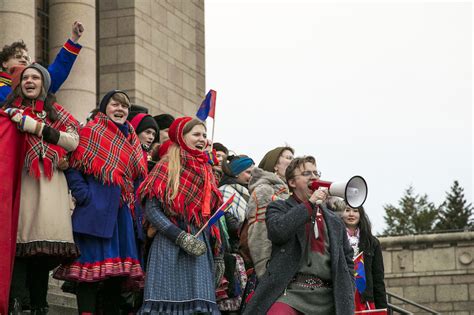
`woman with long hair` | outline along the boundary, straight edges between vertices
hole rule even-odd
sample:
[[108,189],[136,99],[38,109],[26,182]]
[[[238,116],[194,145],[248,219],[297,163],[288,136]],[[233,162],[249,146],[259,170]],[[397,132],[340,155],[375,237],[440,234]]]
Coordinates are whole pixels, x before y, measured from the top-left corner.
[[223,271],[222,266],[220,233],[215,225],[198,236],[194,236],[212,215],[222,202],[222,197],[217,187],[208,158],[204,151],[207,145],[206,128],[203,122],[189,117],[175,119],[169,129],[169,136],[172,143],[165,157],[160,160],[139,188],[138,195],[144,200],[146,218],[158,231],[153,240],[148,259],[144,298],[140,314],[184,314],[201,313],[220,314],[215,299],[215,283],[219,281]]
[[370,221],[363,207],[353,208],[347,205],[341,215],[346,227],[349,243],[353,249],[355,259],[359,254],[363,253],[366,282],[366,287],[365,291],[361,293],[356,290],[355,301],[356,311],[362,310],[387,308],[386,291],[384,281],[384,271],[383,258],[380,243],[376,237],[372,235]]
[[62,262],[74,259],[80,254],[73,240],[67,183],[63,171],[68,167],[67,154],[76,148],[79,141],[78,132],[79,124],[64,108],[57,104],[54,96],[47,93],[51,83],[50,75],[44,67],[35,63],[26,67],[18,65],[13,71],[12,92],[7,98],[4,108],[18,126],[18,130],[25,133],[24,141],[26,145],[23,171],[21,175],[21,191],[15,263],[11,288],[11,299],[18,302],[26,288],[29,289],[31,314],[46,314],[48,307],[47,298],[49,271]]

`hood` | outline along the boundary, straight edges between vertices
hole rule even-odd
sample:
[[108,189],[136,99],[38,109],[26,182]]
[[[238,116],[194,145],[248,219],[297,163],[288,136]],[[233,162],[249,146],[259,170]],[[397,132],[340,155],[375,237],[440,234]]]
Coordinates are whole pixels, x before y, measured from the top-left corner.
[[281,187],[286,187],[287,186],[285,182],[278,176],[274,173],[269,172],[262,169],[258,167],[255,167],[252,171],[252,175],[251,179],[249,183],[249,192],[252,193],[255,188],[260,185],[265,184],[273,186],[278,187],[276,190]]

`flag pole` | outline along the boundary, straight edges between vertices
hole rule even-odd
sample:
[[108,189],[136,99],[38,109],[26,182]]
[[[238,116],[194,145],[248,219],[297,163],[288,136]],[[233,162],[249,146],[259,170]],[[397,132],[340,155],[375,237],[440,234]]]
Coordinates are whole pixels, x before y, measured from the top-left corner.
[[[218,106],[214,106],[214,113],[213,122],[211,138],[211,154],[213,150],[214,140],[214,135],[216,120],[216,107]],[[216,98],[215,102],[217,102],[217,92],[215,92],[215,96]]]
[[196,238],[201,234],[208,225],[209,221],[207,221],[203,226],[195,235]]

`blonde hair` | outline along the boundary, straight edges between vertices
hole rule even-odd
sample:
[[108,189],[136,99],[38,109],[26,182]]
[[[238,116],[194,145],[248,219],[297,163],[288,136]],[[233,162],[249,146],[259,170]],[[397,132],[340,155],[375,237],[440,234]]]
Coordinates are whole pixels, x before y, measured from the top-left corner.
[[111,97],[111,99],[122,104],[122,105],[126,105],[129,109],[130,107],[130,101],[128,97],[128,96],[121,92],[116,92],[118,93],[114,93]]
[[[181,174],[182,167],[181,162],[181,158],[180,154],[182,149],[177,144],[173,143],[170,147],[165,157],[164,156],[164,161],[168,161],[168,176],[166,188],[166,194],[169,202],[171,203],[176,197],[178,193],[180,183],[179,178]],[[183,129],[183,136],[190,132],[195,126],[200,125],[204,126],[206,128],[205,124],[201,121],[196,119],[192,119],[187,123]]]

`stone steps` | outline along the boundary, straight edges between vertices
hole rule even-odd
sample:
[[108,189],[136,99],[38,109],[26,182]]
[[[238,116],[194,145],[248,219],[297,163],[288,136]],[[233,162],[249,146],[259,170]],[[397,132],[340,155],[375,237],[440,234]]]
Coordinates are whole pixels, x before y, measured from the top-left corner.
[[64,293],[61,289],[62,281],[50,278],[49,282],[48,297],[49,311],[48,315],[76,315],[78,311],[77,310],[77,303],[75,294]]

